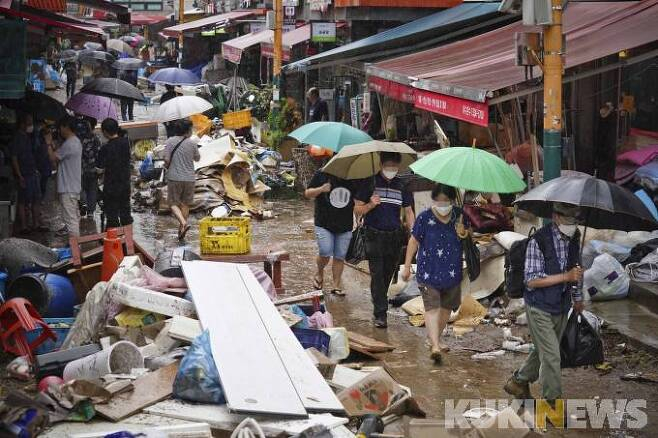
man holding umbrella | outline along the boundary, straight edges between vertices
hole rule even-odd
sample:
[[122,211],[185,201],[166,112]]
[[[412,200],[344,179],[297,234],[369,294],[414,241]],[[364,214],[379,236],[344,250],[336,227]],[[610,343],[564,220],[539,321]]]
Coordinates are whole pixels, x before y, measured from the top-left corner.
[[539,379],[542,389],[542,398],[551,403],[562,397],[560,342],[568,320],[568,314],[573,302],[574,311],[581,312],[584,308],[582,293],[578,286],[583,276],[583,270],[579,265],[580,253],[579,232],[576,223],[580,213],[578,206],[555,202],[553,206],[553,222],[541,228],[528,242],[526,251],[524,280],[526,286],[524,296],[529,329],[535,348],[531,352],[524,363],[506,383],[503,390],[519,399],[531,399],[529,384]]

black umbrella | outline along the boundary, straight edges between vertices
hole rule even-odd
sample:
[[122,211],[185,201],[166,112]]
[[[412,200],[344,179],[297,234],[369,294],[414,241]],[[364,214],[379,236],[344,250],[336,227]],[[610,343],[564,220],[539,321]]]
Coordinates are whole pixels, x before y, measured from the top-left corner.
[[96,50],[87,51],[89,50],[82,50],[79,55],[80,61],[83,63],[93,63],[97,61],[108,62],[114,62],[117,58],[111,54],[107,52]]
[[113,98],[127,99],[141,101],[145,100],[144,95],[133,85],[125,81],[114,78],[97,78],[84,85],[80,91],[80,92],[85,93]]
[[145,66],[145,62],[139,59],[135,58],[123,58],[119,59],[112,64],[112,67],[118,70],[138,70]]
[[63,61],[71,61],[77,59],[78,55],[76,51],[71,49],[67,49],[59,53],[58,58]]
[[520,209],[528,211],[540,217],[551,217],[553,209],[553,203],[557,202],[581,207],[582,215],[582,225],[598,229],[610,229],[626,231],[652,231],[658,229],[658,224],[649,210],[633,193],[618,185],[584,174],[570,176],[563,176],[542,184],[521,197],[515,203]]
[[48,120],[57,121],[67,115],[66,109],[59,101],[45,94],[31,90],[26,90],[24,97],[21,99],[9,100],[9,99],[0,101],[5,107],[31,114],[35,119],[42,120]]

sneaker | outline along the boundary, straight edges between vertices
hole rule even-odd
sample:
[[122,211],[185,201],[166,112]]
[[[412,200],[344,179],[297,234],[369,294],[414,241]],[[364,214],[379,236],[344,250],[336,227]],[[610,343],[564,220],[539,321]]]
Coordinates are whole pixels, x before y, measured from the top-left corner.
[[378,317],[379,318],[375,318],[373,322],[375,327],[384,329],[387,328],[387,321],[385,317],[384,318]]
[[527,400],[532,398],[530,391],[528,382],[523,382],[519,381],[516,377],[512,376],[508,380],[503,389],[509,394],[513,396],[516,399],[523,400]]

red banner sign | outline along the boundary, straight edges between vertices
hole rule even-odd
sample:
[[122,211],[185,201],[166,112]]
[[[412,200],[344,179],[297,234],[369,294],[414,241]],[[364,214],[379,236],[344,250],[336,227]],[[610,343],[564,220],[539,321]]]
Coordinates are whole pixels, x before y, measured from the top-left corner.
[[417,108],[424,109],[436,113],[481,126],[488,126],[488,104],[446,95],[419,89],[414,89],[414,103]]
[[370,89],[376,92],[387,96],[395,100],[408,103],[414,103],[414,94],[415,90],[410,86],[391,81],[375,76],[368,77]]
[[[261,56],[270,58],[274,58],[274,50],[273,45],[262,43],[261,46]],[[289,48],[284,47],[282,52],[282,61],[289,62],[291,59],[291,53]]]

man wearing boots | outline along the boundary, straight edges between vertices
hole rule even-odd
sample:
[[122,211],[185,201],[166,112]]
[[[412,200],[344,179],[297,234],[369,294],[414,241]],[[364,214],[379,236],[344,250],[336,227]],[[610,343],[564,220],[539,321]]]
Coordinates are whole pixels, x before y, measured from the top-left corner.
[[560,399],[562,395],[560,357],[560,341],[568,319],[568,313],[573,303],[574,311],[583,311],[582,293],[579,286],[582,279],[583,271],[579,264],[580,247],[579,240],[580,234],[577,227],[578,208],[570,205],[555,203],[553,209],[553,222],[540,229],[528,242],[525,261],[525,279],[526,289],[524,295],[529,329],[534,347],[523,365],[513,375],[503,388],[506,392],[518,399],[531,399],[529,384],[539,380],[541,387],[541,397],[554,406],[555,399]]

